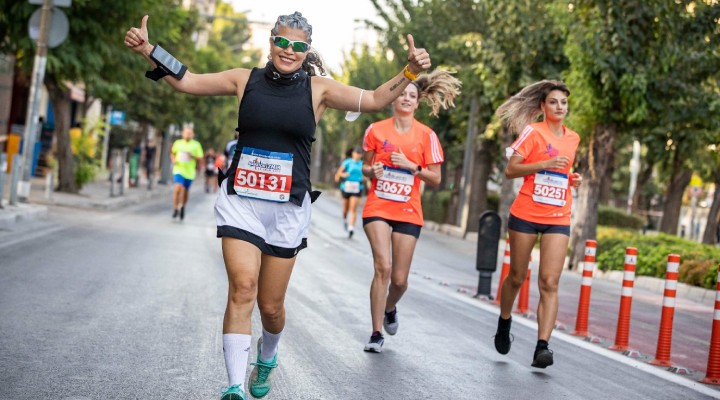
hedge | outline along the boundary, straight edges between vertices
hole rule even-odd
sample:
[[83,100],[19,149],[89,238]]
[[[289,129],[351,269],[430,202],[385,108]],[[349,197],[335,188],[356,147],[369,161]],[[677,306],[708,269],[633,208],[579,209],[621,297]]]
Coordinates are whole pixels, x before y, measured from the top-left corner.
[[718,267],[720,260],[720,248],[683,239],[676,236],[660,233],[652,235],[642,235],[634,230],[599,226],[597,237],[597,254],[596,261],[600,270],[623,270],[626,247],[634,247],[638,249],[638,255],[636,269],[636,274],[664,278],[668,254],[679,254],[681,258],[679,281],[685,283],[710,289],[714,289],[716,284]]
[[598,211],[598,225],[622,228],[627,228],[639,230],[642,229],[644,221],[642,217],[634,214],[628,215],[625,209],[600,205]]

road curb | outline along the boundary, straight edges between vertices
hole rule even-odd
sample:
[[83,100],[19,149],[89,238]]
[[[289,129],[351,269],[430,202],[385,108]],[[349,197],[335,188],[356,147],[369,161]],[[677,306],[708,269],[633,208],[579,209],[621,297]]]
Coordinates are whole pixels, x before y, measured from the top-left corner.
[[44,205],[20,203],[16,205],[5,205],[3,209],[0,209],[0,230],[5,230],[9,229],[14,225],[22,222],[35,220],[44,218],[47,216],[48,208]]

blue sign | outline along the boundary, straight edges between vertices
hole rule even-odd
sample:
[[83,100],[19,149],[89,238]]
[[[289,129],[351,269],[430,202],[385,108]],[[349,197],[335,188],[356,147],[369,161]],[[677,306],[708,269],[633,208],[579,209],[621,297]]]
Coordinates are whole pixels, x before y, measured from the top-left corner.
[[110,115],[110,124],[113,125],[124,125],[125,119],[125,112],[123,111],[112,111]]

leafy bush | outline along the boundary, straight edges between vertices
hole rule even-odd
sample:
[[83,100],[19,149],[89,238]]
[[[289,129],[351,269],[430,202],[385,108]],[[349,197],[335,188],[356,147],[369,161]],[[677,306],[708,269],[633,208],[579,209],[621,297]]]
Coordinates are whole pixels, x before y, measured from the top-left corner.
[[451,195],[451,191],[447,190],[437,192],[437,198],[433,200],[433,190],[424,190],[422,201],[423,215],[425,220],[433,221],[439,223],[444,223],[447,215]]
[[642,235],[633,230],[608,227],[598,227],[598,239],[597,258],[598,268],[605,270],[623,270],[624,260],[626,247],[634,247],[638,249],[638,256],[636,268],[636,275],[652,276],[663,278],[665,274],[668,254],[679,254],[681,258],[679,281],[689,284],[711,289],[715,287],[717,276],[717,264],[720,259],[720,248],[683,239],[676,236],[660,233],[656,235]]
[[92,124],[87,120],[83,120],[82,128],[74,128],[70,130],[70,134],[72,151],[75,164],[75,181],[79,189],[82,188],[85,184],[94,180],[96,176],[100,162],[97,157],[98,138],[102,138],[104,125],[104,121],[100,120]]
[[644,221],[642,217],[633,214],[628,215],[626,211],[620,208],[605,206],[600,206],[598,210],[598,225],[634,229],[638,230],[642,228]]

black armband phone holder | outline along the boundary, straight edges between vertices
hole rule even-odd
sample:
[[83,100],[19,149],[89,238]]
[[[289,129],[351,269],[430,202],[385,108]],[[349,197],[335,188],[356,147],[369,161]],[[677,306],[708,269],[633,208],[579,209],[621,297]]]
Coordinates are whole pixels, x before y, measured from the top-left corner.
[[155,45],[149,56],[157,65],[157,68],[151,71],[146,72],[145,76],[156,81],[168,75],[169,75],[178,80],[181,80],[188,68],[178,60],[159,45]]

